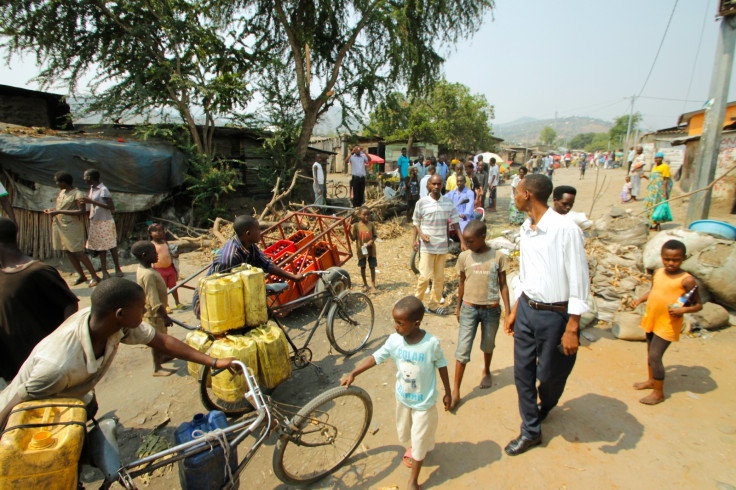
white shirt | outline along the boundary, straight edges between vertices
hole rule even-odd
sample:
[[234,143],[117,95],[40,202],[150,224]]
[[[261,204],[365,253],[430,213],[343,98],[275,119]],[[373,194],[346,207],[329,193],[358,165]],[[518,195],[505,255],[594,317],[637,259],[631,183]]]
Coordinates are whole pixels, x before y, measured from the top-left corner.
[[500,169],[497,164],[489,167],[489,180],[488,187],[490,188],[495,186],[497,187],[499,183]]
[[366,175],[365,163],[369,162],[369,158],[363,153],[359,155],[351,154],[350,158],[351,168],[351,174],[354,176],[365,177]]
[[155,337],[155,331],[148,323],[142,323],[137,328],[115,332],[107,340],[104,355],[99,360],[95,356],[89,331],[90,308],[84,308],[68,318],[54,331],[37,344],[9,386],[0,393],[0,409],[4,408],[16,394],[23,401],[46,398],[61,397],[83,398],[93,389],[107,371],[115,356],[120,342],[128,344],[147,344]]
[[420,198],[427,197],[428,193],[427,185],[431,176],[431,175],[428,174],[421,179],[419,187]]
[[587,260],[585,255],[583,234],[580,228],[570,219],[566,218],[549,208],[538,222],[535,230],[531,230],[531,217],[524,222],[520,230],[520,280],[519,295],[523,292],[532,300],[545,303],[554,303],[568,301],[568,313],[580,315],[590,310],[587,305],[590,286]]
[[315,173],[315,168],[316,170],[316,176],[317,178],[315,182],[316,184],[321,185],[325,183],[324,173],[322,167],[322,165],[318,162],[314,162],[313,167],[312,165],[313,173],[313,177]]

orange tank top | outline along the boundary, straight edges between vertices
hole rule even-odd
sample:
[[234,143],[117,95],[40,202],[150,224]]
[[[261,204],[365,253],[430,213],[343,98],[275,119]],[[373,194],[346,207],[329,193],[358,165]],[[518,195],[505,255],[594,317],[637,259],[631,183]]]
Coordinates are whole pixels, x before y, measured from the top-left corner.
[[641,326],[647,333],[652,332],[661,338],[673,342],[679,340],[679,336],[682,329],[683,317],[675,318],[670,315],[667,306],[676,302],[678,298],[686,292],[682,284],[684,279],[690,275],[686,271],[674,276],[668,276],[663,267],[654,272],[652,287],[647,302],[646,313],[642,320]]
[[167,242],[160,243],[152,242],[156,249],[158,256],[158,261],[152,265],[157,268],[162,269],[166,268],[172,265],[172,260],[168,246]]

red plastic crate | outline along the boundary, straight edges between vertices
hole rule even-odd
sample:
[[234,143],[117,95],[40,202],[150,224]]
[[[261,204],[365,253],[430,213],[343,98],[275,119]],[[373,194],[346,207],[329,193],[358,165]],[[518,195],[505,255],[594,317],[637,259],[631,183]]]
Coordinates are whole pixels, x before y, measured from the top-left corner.
[[263,250],[263,253],[274,260],[274,261],[284,255],[288,253],[292,253],[296,251],[296,248],[294,242],[287,240],[280,240]]
[[[300,291],[293,281],[273,275],[268,275],[266,278],[266,283],[281,283],[285,282],[289,285],[289,289],[288,289],[277,296],[268,296],[269,306],[282,305],[295,299],[300,295]],[[284,270],[293,273],[294,271],[290,263],[280,266]]]
[[298,230],[286,239],[293,242],[295,246],[295,252],[301,248],[305,245],[309,243],[314,238],[314,234],[312,231],[304,230]]
[[[294,268],[297,273],[304,273],[317,270],[314,260],[312,257],[306,254],[300,254],[295,257],[293,261]],[[302,296],[305,296],[311,292],[313,285],[317,282],[318,278],[316,275],[310,275],[298,283],[299,290]]]
[[316,243],[313,250],[313,254],[317,261],[318,266],[318,270],[326,270],[335,265],[334,249],[329,243],[324,241],[321,241]]

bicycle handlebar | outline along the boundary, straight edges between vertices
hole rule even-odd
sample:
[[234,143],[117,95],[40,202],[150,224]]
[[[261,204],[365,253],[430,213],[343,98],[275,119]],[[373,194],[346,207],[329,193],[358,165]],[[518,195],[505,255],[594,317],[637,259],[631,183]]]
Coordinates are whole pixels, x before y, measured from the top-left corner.
[[[232,364],[237,365],[244,374],[249,389],[250,390],[243,395],[250,403],[254,404],[256,410],[261,411],[265,405],[260,388],[252,372],[253,371],[240,361],[234,360]],[[212,371],[210,376],[216,376],[229,368],[221,368]]]

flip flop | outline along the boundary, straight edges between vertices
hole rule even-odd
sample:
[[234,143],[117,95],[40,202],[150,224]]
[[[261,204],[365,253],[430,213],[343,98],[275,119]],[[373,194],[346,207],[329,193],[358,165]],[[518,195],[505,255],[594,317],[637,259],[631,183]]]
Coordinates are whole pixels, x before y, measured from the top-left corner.
[[408,448],[404,455],[402,459],[404,465],[409,468],[412,468],[413,461],[414,461],[412,457],[411,448]]
[[78,285],[87,282],[87,278],[85,277],[78,277],[76,281],[72,284],[74,285]]
[[88,287],[91,288],[92,288],[98,285],[100,281],[95,279],[91,279],[88,283]]

